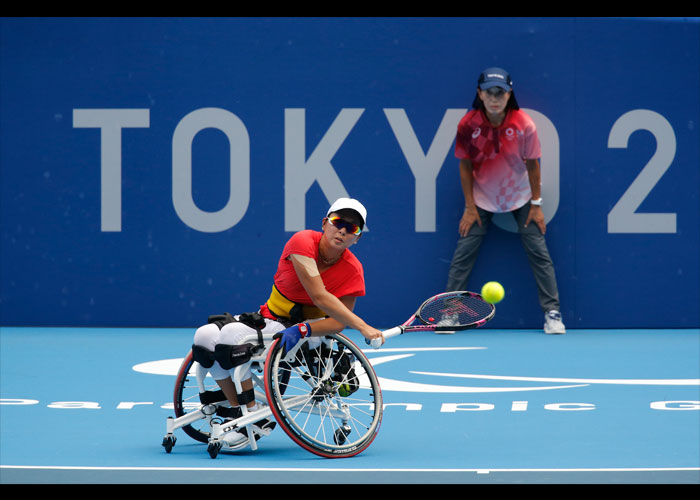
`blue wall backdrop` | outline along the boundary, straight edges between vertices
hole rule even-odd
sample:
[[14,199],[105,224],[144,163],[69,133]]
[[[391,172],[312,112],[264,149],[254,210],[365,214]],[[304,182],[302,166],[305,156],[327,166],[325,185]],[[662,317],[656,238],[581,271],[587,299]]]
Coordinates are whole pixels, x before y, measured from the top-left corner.
[[[369,230],[353,249],[365,265],[368,292],[356,310],[379,328],[402,321],[426,297],[443,290],[463,205],[454,150],[455,126],[472,101],[479,72],[495,64],[511,71],[520,106],[531,112],[540,130],[548,242],[557,270],[565,322],[569,328],[698,327],[700,296],[700,25],[697,19],[473,19],[469,18],[193,19],[0,19],[1,325],[196,326],[212,313],[254,310],[266,299],[281,247],[294,230],[318,229],[330,201],[345,194],[362,200],[369,209]],[[486,240],[468,288],[478,290],[486,280],[499,280],[508,292],[489,328],[542,328],[533,277],[510,221],[501,217]]]

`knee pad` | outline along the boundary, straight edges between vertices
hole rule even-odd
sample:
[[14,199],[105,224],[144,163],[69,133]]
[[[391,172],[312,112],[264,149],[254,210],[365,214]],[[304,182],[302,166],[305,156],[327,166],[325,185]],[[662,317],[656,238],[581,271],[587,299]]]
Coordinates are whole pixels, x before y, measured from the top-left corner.
[[247,343],[245,344],[237,345],[217,344],[213,354],[215,359],[223,369],[229,370],[250,360],[252,344]]
[[213,324],[206,324],[196,329],[193,340],[194,344],[201,346],[213,351],[219,340],[221,333],[217,326]]
[[204,368],[208,369],[212,367],[215,360],[215,353],[199,345],[193,344],[192,349],[193,359],[197,362]]

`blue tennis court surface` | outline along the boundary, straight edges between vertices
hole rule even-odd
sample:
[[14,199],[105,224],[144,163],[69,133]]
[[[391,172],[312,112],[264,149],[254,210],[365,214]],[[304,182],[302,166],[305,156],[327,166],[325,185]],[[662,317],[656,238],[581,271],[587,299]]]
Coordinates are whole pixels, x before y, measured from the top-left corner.
[[[700,483],[700,330],[573,330],[562,336],[547,336],[536,330],[478,330],[451,335],[409,334],[390,340],[381,350],[367,350],[381,382],[385,405],[382,427],[373,445],[355,458],[332,460],[320,458],[300,448],[279,428],[259,442],[258,451],[223,452],[213,461],[204,446],[177,430],[178,442],[170,455],[160,446],[171,411],[175,373],[192,340],[192,329],[0,328],[1,377],[0,382],[0,471],[2,483],[89,483],[314,482],[322,471],[324,481],[374,483]],[[359,333],[349,332],[350,337],[364,347]]]

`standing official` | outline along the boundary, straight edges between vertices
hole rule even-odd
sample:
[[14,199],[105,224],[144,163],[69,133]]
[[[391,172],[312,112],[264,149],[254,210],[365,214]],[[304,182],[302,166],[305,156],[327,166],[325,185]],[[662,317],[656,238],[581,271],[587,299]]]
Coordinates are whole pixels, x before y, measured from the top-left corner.
[[482,242],[494,213],[511,212],[517,223],[520,236],[537,284],[539,302],[545,315],[544,331],[548,334],[564,334],[566,330],[561,318],[559,296],[554,268],[545,240],[546,225],[541,206],[544,202],[541,195],[539,158],[541,154],[539,141],[534,121],[517,105],[510,75],[502,68],[488,68],[479,76],[477,91],[472,107],[458,124],[455,155],[459,160],[460,179],[465,200],[465,210],[459,222],[459,238],[448,274],[447,291],[464,290],[474,265]]

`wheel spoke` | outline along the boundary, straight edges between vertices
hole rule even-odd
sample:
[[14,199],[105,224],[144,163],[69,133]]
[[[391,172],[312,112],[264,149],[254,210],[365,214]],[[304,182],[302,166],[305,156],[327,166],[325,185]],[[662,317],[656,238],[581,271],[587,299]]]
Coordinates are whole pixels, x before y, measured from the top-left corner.
[[[302,346],[296,351],[292,368],[282,360],[281,352],[271,353],[266,366],[266,384],[273,414],[280,425],[290,437],[307,450],[322,456],[351,456],[358,453],[371,443],[378,429],[382,413],[381,391],[371,365],[360,349],[342,335],[332,335],[324,338],[318,347]],[[360,388],[357,372],[369,381],[369,390]],[[289,379],[281,382],[281,374],[289,374]],[[338,393],[340,386],[344,387],[343,397]],[[277,397],[284,390],[285,397]]]

